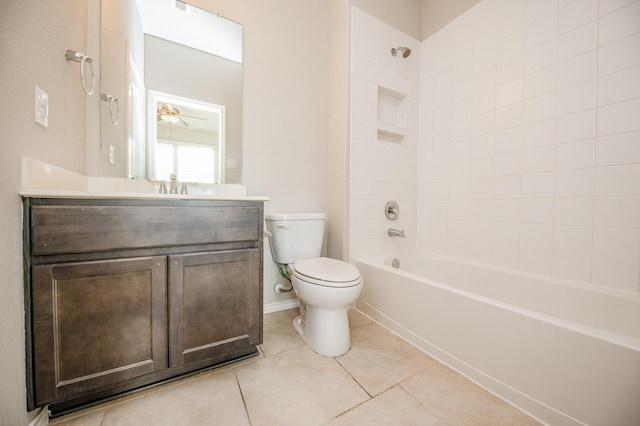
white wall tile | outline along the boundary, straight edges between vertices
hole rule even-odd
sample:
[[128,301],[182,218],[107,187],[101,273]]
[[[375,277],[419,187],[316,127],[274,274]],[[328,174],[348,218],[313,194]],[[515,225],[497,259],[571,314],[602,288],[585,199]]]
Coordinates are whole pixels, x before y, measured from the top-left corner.
[[640,2],[634,2],[611,13],[605,16],[600,19],[598,28],[599,32],[598,37],[598,41],[600,45],[604,45],[640,32]]
[[519,269],[526,272],[545,275],[551,275],[552,259],[552,252],[548,250],[533,249],[521,247],[519,253]]
[[640,65],[640,33],[629,37],[621,39],[612,43],[600,47],[598,51],[598,63],[597,67],[598,75],[604,75],[636,66]]
[[556,116],[556,91],[548,93],[539,96],[527,99],[524,102],[523,122],[526,124],[550,119]]
[[470,241],[468,244],[468,251],[469,259],[473,261],[480,262],[487,264],[491,264],[491,244],[487,242],[478,242]]
[[[519,199],[494,199],[493,202],[493,220],[499,222],[508,222],[519,223],[520,219],[520,213],[521,203]],[[511,243],[517,245],[517,241]]]
[[495,122],[495,130],[503,130],[522,125],[523,121],[523,106],[522,102],[518,102],[513,104],[509,105],[496,109]]
[[468,226],[469,236],[470,241],[479,242],[491,242],[492,234],[492,225],[490,221],[470,221]]
[[534,199],[522,199],[521,210],[521,222],[531,224],[552,224],[554,220],[554,198],[536,198]]
[[558,88],[561,88],[573,85],[586,81],[595,79],[596,75],[596,66],[598,55],[596,50],[593,50],[558,63]]
[[525,63],[524,70],[526,74],[551,66],[557,63],[557,57],[558,53],[557,44],[557,40],[553,39],[525,51]]
[[597,42],[598,28],[597,21],[594,21],[574,29],[561,35],[558,40],[558,60],[563,61],[575,56],[577,56],[588,52],[597,48]]
[[594,195],[594,179],[595,171],[592,167],[585,169],[576,169],[572,170],[556,171],[555,176],[555,197],[588,197]]
[[520,197],[521,185],[521,175],[511,175],[509,176],[495,177],[493,181],[493,199],[517,199]]
[[547,67],[524,76],[524,98],[526,99],[538,96],[552,91],[556,89],[557,79],[557,68],[556,64],[551,66]]
[[493,204],[492,200],[488,199],[473,199],[469,201],[469,220],[474,221],[488,221],[492,220]]
[[553,228],[553,251],[585,255],[591,255],[592,251],[592,228],[584,226],[570,226],[558,225]]
[[612,228],[593,228],[593,256],[612,258],[624,260],[637,261],[640,259],[640,230],[636,229]]
[[549,250],[552,248],[553,234],[551,225],[537,224],[521,224],[520,229],[520,247],[535,249],[540,249]]
[[565,170],[570,169],[592,167],[594,166],[595,148],[595,139],[586,139],[588,140],[583,140],[558,144],[556,146],[556,170]]
[[393,84],[400,84],[404,74],[367,59],[368,45],[382,34],[359,35],[366,57],[354,59],[359,70],[371,75],[354,77],[353,123],[352,156],[366,161],[352,163],[352,198],[363,197],[352,206],[353,216],[372,223],[354,224],[354,232],[375,249],[356,243],[364,251],[388,249],[384,237],[368,236],[378,225],[374,219],[365,219],[371,204],[400,191],[406,198],[416,193],[418,248],[521,270],[638,291],[640,252],[640,54],[639,0],[483,0],[465,15],[421,44],[423,73],[414,83],[403,83],[416,90],[420,80],[420,103],[415,102],[415,129],[420,128],[419,150],[409,142],[391,147],[366,142],[376,121],[367,119],[376,100],[371,98],[371,82],[382,76]]
[[557,115],[564,115],[583,111],[595,108],[596,106],[596,79],[590,80],[571,86],[568,86],[558,90],[557,95]]
[[518,256],[519,248],[516,246],[500,244],[492,244],[491,248],[492,252],[491,253],[492,257],[491,259],[491,263],[497,266],[514,269],[518,269]]
[[590,226],[593,224],[594,208],[594,198],[586,197],[584,198],[555,198],[554,205],[554,217],[553,222],[557,225]]
[[494,146],[494,152],[499,153],[508,152],[518,150],[522,148],[522,127],[519,126],[499,131],[495,133]]
[[522,198],[549,198],[554,196],[554,186],[555,180],[554,173],[550,172],[544,173],[534,173],[522,175],[522,181],[521,194]]
[[556,142],[560,143],[593,138],[595,136],[596,118],[596,110],[594,109],[557,117],[556,127]]
[[603,166],[619,164],[640,163],[640,132],[629,132],[615,135],[600,137],[596,140],[597,147],[596,152],[596,165]]
[[496,85],[499,86],[503,84],[524,76],[524,55],[522,54],[498,63],[496,71]]
[[529,49],[548,41],[554,39],[558,36],[558,14],[550,14],[530,24],[526,27],[525,40],[525,47]]
[[509,245],[513,246],[517,246],[519,241],[519,224],[512,222],[493,222],[492,227],[492,242],[495,243]]
[[470,181],[469,184],[470,199],[492,199],[493,178],[489,177],[484,178],[477,178]]
[[629,165],[621,165],[605,167],[599,167],[596,169],[595,182],[595,196],[640,196],[640,164],[631,164]]
[[535,173],[553,171],[555,167],[555,146],[552,145],[535,148],[526,149],[523,151],[522,162],[522,173]]
[[640,228],[640,197],[627,197],[623,198],[615,197],[599,197],[595,199],[594,214],[594,225],[600,227]]
[[569,31],[596,19],[598,4],[597,0],[574,0],[574,1],[559,9],[559,30],[561,34]]
[[507,83],[501,85],[497,87],[495,94],[495,106],[499,108],[508,105],[518,102],[522,101],[523,97],[523,78],[518,78]]
[[558,4],[557,0],[526,0],[525,5],[525,23],[529,24],[550,14],[556,14],[558,9]]
[[553,253],[552,266],[552,276],[559,278],[567,279],[582,282],[589,282],[591,273],[591,257],[587,256],[560,252]]
[[638,0],[599,0],[599,12],[600,16],[604,16],[615,11],[624,6]]
[[592,261],[592,277],[591,282],[603,286],[631,292],[637,293],[639,289],[639,283],[638,279],[640,267],[640,262],[632,262],[614,259],[602,258],[594,257]]
[[523,127],[523,147],[536,147],[555,144],[556,140],[555,136],[556,132],[556,119],[554,118],[528,124]]
[[640,98],[632,100],[618,103],[598,108],[598,113],[597,132],[598,136],[635,131],[640,130]]
[[503,176],[508,175],[519,174],[521,170],[522,153],[519,151],[514,151],[512,152],[496,154],[494,157],[494,176]]
[[601,106],[629,100],[640,97],[640,66],[639,66],[606,75],[598,78],[597,89],[597,98],[598,106]]

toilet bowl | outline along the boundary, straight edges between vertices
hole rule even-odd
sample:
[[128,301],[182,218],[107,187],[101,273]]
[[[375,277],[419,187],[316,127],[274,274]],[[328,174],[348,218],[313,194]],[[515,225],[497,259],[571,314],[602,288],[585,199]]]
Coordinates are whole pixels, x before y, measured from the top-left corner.
[[343,261],[320,256],[323,244],[326,215],[322,213],[281,213],[265,215],[273,259],[287,275],[300,302],[300,315],[293,319],[293,327],[309,347],[319,354],[327,356],[340,356],[350,349],[350,334],[347,310],[356,300],[362,290],[362,280],[356,267]]
[[347,312],[350,305],[354,303],[363,288],[362,280],[358,271],[354,266],[348,263],[333,259],[323,257],[297,261],[294,265],[289,267],[293,288],[301,304],[300,315],[293,319],[294,328],[304,341],[317,353],[327,356],[338,356],[347,352],[350,347],[350,332]]

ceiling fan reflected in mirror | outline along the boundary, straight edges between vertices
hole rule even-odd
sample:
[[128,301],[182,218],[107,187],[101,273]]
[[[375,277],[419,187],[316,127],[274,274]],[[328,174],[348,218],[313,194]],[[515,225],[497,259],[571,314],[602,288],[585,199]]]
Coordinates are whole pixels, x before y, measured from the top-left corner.
[[181,114],[179,109],[171,104],[167,103],[162,103],[157,110],[157,121],[163,121],[171,125],[173,124],[180,123],[189,129],[193,129],[193,127],[186,121],[181,117],[184,117],[202,120],[206,120],[206,118],[189,115]]

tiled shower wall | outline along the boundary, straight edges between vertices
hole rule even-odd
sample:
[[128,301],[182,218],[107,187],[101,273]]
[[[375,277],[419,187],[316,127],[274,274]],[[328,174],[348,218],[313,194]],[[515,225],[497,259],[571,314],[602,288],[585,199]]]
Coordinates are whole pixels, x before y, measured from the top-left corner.
[[[351,141],[350,168],[350,258],[413,250],[416,244],[416,205],[418,161],[418,142],[420,45],[418,41],[367,14],[357,7],[352,7]],[[385,203],[390,200],[396,200],[400,206],[400,215],[397,221],[388,221],[384,214]],[[400,53],[395,57],[391,55],[391,49],[402,46],[409,47],[413,52],[405,59]],[[386,232],[390,227],[405,230],[406,238],[389,237]],[[378,136],[378,130],[390,129],[402,135],[398,137]]]
[[638,292],[640,283],[640,1],[616,0],[483,0],[449,25],[422,43],[420,78],[420,131],[417,200],[416,249],[530,272]]

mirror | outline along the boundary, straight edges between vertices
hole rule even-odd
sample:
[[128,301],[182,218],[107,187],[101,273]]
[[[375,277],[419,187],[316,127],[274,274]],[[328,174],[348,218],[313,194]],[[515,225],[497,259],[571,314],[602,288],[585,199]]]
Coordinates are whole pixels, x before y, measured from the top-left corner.
[[168,180],[171,173],[175,173],[181,182],[241,183],[242,135],[242,25],[177,0],[101,0],[101,175],[111,177],[144,178],[155,180]]

